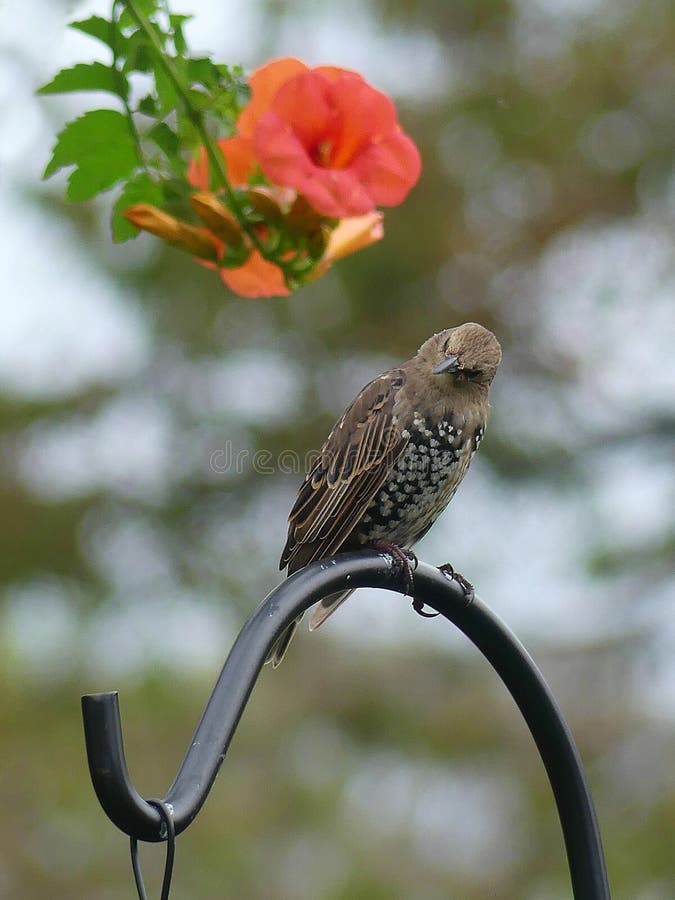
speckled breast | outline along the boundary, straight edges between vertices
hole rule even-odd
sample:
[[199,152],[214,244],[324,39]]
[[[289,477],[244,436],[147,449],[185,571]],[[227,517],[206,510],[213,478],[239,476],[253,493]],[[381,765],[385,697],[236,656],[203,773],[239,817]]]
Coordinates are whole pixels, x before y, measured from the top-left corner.
[[406,547],[412,546],[430,527],[452,498],[468,467],[482,436],[482,429],[470,434],[466,433],[464,416],[454,416],[436,423],[428,422],[416,412],[413,421],[404,434],[409,433],[409,442],[394,466],[390,476],[367,509],[356,537],[362,543],[382,540]]

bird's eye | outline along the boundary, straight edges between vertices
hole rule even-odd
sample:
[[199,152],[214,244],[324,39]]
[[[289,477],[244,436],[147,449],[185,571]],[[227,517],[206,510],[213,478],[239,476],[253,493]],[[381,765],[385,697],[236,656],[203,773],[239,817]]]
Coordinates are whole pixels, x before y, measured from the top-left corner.
[[470,381],[474,381],[480,378],[482,374],[481,370],[477,369],[471,369],[463,368],[462,373],[465,378]]

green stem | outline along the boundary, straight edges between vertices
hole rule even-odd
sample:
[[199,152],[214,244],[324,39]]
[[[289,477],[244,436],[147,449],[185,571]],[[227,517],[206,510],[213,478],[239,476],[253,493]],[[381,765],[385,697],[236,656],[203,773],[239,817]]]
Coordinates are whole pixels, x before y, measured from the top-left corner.
[[[135,145],[139,164],[148,172],[148,168],[146,162],[142,149],[140,137],[134,120],[132,111],[130,107],[126,96],[122,96],[121,90],[119,95],[124,107],[129,126]],[[113,69],[117,80],[122,74],[118,66],[119,58],[117,43],[117,31],[114,26],[115,18],[115,10],[121,0],[114,0],[112,9],[111,20],[111,26],[113,61]]]
[[[173,63],[166,55],[156,35],[144,15],[138,8],[134,0],[123,0],[125,5],[142,30],[157,53],[160,62],[183,104],[190,121],[198,132],[206,150],[209,161],[214,168],[228,204],[239,224],[264,258],[270,258],[263,245],[245,216],[228,179],[224,157],[214,140],[205,127],[201,114],[192,105],[188,91]],[[277,260],[273,260],[277,265],[281,265]]]

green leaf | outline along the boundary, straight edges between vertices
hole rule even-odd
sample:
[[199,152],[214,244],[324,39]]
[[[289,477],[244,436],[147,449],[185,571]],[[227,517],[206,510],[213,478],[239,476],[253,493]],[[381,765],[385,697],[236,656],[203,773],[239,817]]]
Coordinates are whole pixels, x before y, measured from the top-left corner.
[[163,206],[164,197],[161,184],[155,181],[146,172],[141,172],[126,183],[113,208],[111,224],[112,226],[113,240],[117,243],[123,242],[138,235],[139,229],[126,219],[123,214],[126,209],[138,203],[146,203],[159,207]]
[[[159,104],[159,109],[160,115],[165,116],[176,108],[178,104],[178,98],[173,84],[169,77],[165,72],[160,62],[157,60],[154,65],[155,82]],[[156,60],[156,54],[153,54]]]
[[[136,5],[138,9],[145,17],[149,19],[158,12],[161,4],[159,0],[136,0]],[[128,9],[124,9],[119,18],[119,27],[123,29],[133,28],[137,27],[137,23],[135,19]]]
[[94,15],[87,19],[70,23],[69,27],[95,38],[114,50],[115,46],[120,46],[124,39],[117,29],[117,24],[99,16]]
[[180,55],[185,55],[187,51],[187,45],[183,33],[183,24],[194,17],[191,15],[170,14],[169,19],[170,25],[173,32],[174,45],[176,52]]
[[151,50],[146,36],[141,30],[137,30],[125,39],[126,43],[124,54],[123,72],[127,72],[131,71],[148,72],[152,71],[153,65],[153,61],[151,57]]
[[177,123],[180,142],[182,146],[188,150],[194,150],[203,143],[200,135],[193,122],[186,116],[179,116]]
[[157,117],[159,114],[157,100],[152,94],[148,94],[139,101],[138,106],[138,111],[150,117]]
[[187,59],[186,73],[190,81],[199,83],[208,88],[212,88],[218,86],[221,81],[221,73],[218,67],[208,58]]
[[50,94],[83,91],[106,91],[117,95],[125,99],[128,94],[128,83],[126,77],[112,68],[99,62],[95,62],[87,64],[82,63],[70,68],[64,69],[57,73],[53,80],[39,89],[37,94]]
[[186,93],[191,107],[199,112],[202,112],[210,109],[213,104],[213,100],[211,96],[203,90],[191,88],[186,91]]
[[130,174],[139,164],[137,147],[127,118],[115,110],[94,110],[67,124],[58,137],[52,156],[42,177],[47,178],[63,167],[76,166],[69,178],[67,195],[70,200],[76,201],[88,199],[98,193],[107,189]]
[[190,195],[194,192],[195,188],[191,185],[182,177],[176,178],[167,178],[162,181],[162,187],[165,200],[163,208],[168,212],[179,218],[188,219],[194,217],[194,213],[190,205],[189,200]]
[[160,122],[148,132],[148,138],[159,147],[167,158],[171,160],[178,155],[179,147],[179,140],[178,136],[168,124],[164,122]]

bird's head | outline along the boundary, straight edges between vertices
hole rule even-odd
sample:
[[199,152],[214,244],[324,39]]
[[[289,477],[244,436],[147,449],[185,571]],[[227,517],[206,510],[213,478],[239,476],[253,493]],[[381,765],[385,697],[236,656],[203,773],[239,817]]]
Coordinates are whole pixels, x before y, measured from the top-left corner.
[[418,352],[418,358],[425,367],[429,365],[433,374],[441,377],[452,378],[454,382],[476,383],[487,387],[491,384],[502,358],[501,347],[493,333],[477,323],[466,323],[457,327],[445,330],[434,335],[425,342]]

